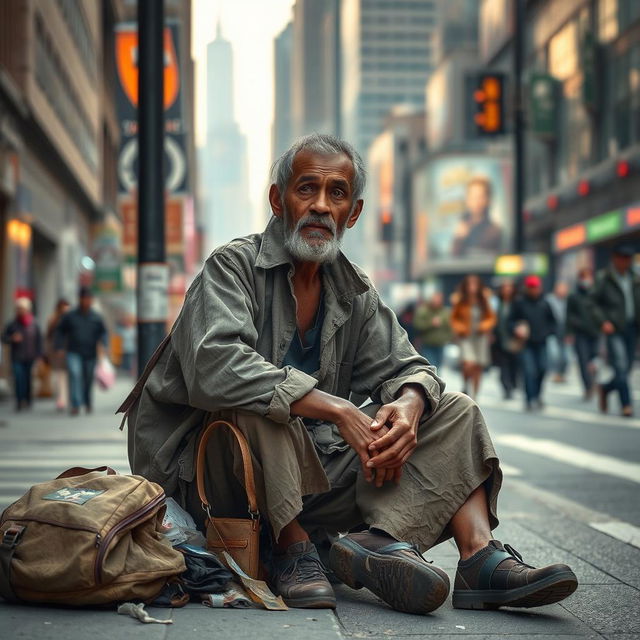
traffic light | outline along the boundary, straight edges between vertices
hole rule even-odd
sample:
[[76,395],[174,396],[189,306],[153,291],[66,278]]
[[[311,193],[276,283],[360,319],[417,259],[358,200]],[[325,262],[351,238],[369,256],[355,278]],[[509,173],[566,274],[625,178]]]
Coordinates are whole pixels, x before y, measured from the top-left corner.
[[473,95],[475,107],[474,121],[477,135],[484,136],[504,133],[504,74],[492,73],[479,73],[477,77],[477,81]]

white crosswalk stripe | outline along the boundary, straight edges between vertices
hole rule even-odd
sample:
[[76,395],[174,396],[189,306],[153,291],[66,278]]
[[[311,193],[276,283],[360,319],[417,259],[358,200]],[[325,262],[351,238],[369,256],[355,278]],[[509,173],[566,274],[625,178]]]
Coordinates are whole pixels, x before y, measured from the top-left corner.
[[621,478],[635,482],[640,484],[640,464],[630,462],[611,456],[598,454],[553,440],[534,438],[517,434],[505,434],[495,436],[494,440],[501,445],[521,450],[534,455],[539,455],[560,462],[591,471]]

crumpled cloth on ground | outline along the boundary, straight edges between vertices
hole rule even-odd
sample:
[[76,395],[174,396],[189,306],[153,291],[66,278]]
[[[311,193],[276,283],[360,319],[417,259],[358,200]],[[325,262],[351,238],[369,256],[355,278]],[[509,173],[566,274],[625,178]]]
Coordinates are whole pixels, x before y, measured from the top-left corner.
[[161,607],[169,607],[173,608],[185,606],[189,601],[191,599],[182,582],[179,578],[173,578],[167,582],[162,590],[156,597],[151,604],[152,606]]
[[185,555],[186,571],[182,573],[180,577],[188,594],[194,596],[205,594],[221,593],[226,591],[232,576],[231,572],[222,564],[216,555],[201,547],[184,544],[174,547]]
[[226,591],[219,593],[210,593],[201,595],[202,600],[202,604],[211,608],[250,608],[255,606],[251,599],[240,585],[233,581],[230,582]]
[[173,624],[173,620],[169,619],[165,620],[152,617],[145,611],[143,603],[137,604],[128,602],[118,606],[117,613],[120,615],[127,615],[144,623]]

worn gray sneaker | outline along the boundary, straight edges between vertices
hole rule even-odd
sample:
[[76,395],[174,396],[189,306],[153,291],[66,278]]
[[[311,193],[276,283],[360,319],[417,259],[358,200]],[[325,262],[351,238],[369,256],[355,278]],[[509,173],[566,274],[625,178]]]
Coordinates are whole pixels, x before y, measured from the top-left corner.
[[284,554],[273,554],[271,562],[270,585],[275,593],[281,596],[288,606],[296,608],[336,608],[336,600],[334,591],[325,574],[326,570],[320,559],[314,544],[309,541],[303,541],[289,546]]

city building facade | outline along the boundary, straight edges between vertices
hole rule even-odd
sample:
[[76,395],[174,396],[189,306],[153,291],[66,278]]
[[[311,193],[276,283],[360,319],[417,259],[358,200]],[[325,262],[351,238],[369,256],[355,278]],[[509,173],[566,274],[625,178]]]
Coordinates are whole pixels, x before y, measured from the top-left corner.
[[424,86],[433,67],[434,40],[437,24],[438,3],[433,0],[344,0],[341,4],[340,24],[341,134],[365,155],[371,142],[382,130],[385,118],[395,104],[406,104],[422,109],[424,101]]
[[37,321],[42,327],[60,296],[75,302],[79,284],[90,284],[95,274],[93,242],[96,225],[109,221],[120,232],[116,206],[116,165],[119,135],[115,111],[113,28],[124,10],[121,1],[17,0],[0,4],[0,321],[6,322],[13,313],[13,301],[18,295],[32,298]]
[[[599,268],[607,262],[611,245],[624,239],[637,244],[640,240],[640,3],[630,0],[538,0],[526,2],[524,25],[525,32],[524,71],[527,118],[524,220],[526,250],[549,254],[554,278],[573,281],[580,267]],[[507,68],[513,49],[513,23],[508,0],[483,0],[480,21],[482,64],[495,68]]]

